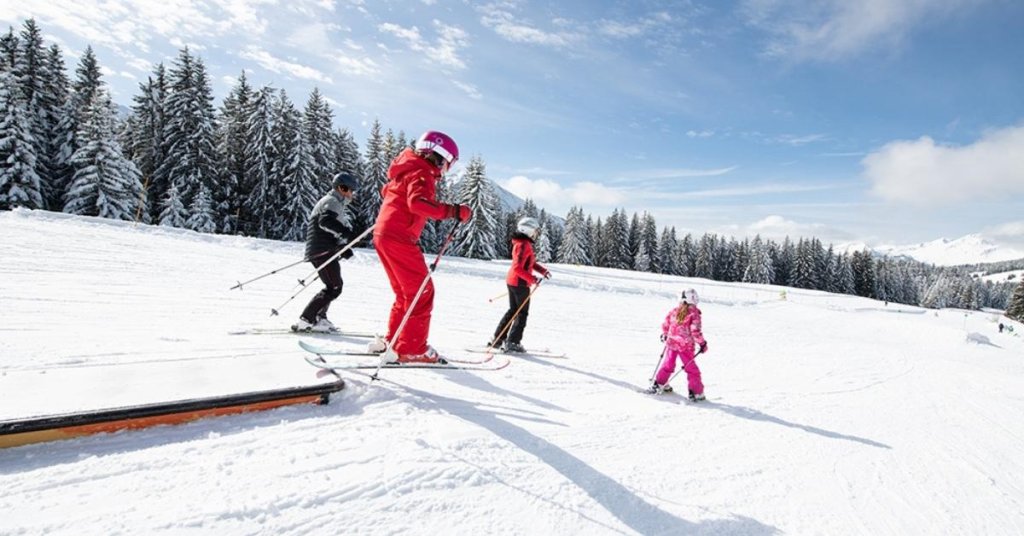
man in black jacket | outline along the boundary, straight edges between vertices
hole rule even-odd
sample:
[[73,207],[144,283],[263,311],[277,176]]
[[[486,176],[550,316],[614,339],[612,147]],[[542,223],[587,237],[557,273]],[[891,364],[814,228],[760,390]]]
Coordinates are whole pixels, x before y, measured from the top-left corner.
[[[357,185],[357,179],[344,171],[334,176],[332,183],[332,190],[317,202],[310,214],[307,232],[305,258],[317,267],[350,242],[355,235],[351,227],[352,217],[349,205]],[[318,271],[320,278],[326,287],[313,297],[302,313],[298,322],[291,327],[295,331],[320,332],[338,331],[336,327],[326,316],[329,306],[342,292],[343,283],[338,259],[334,259]],[[353,254],[350,248],[339,256],[344,259],[351,258]]]

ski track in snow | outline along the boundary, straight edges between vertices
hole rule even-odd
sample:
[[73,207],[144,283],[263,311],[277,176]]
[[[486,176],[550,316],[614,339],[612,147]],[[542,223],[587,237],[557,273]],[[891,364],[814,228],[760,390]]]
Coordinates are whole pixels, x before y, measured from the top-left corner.
[[[790,289],[737,284],[553,264],[554,277],[535,293],[524,345],[568,352],[568,360],[521,356],[497,373],[384,369],[378,382],[359,372],[343,374],[348,386],[326,406],[308,405],[0,450],[0,534],[214,533],[223,534],[1024,534],[1024,420],[1024,340],[996,332],[992,313],[925,310],[853,297]],[[126,365],[228,363],[244,376],[247,361],[287,360],[313,380],[318,371],[304,363],[295,335],[229,335],[242,327],[281,327],[291,322],[320,285],[304,292],[275,319],[268,314],[297,290],[296,281],[312,270],[305,264],[230,292],[233,284],[287,264],[302,255],[302,244],[217,236],[19,209],[0,214],[0,377]],[[435,274],[436,296],[431,343],[447,353],[486,342],[506,304],[486,300],[503,291],[506,263],[444,258]],[[692,286],[700,292],[709,353],[698,358],[710,400],[696,404],[685,401],[685,374],[675,378],[676,395],[640,395],[659,358],[659,325],[683,288]],[[381,331],[392,295],[372,250],[360,250],[341,266],[346,284],[330,315],[344,330]],[[366,340],[339,338],[321,343],[359,348]],[[986,334],[992,344],[972,343],[968,333]],[[61,385],[46,385],[58,399]]]

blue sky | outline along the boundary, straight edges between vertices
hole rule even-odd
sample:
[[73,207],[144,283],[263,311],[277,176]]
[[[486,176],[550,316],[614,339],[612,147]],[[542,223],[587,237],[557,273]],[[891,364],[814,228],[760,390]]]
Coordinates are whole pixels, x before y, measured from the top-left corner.
[[717,232],[735,236],[815,236],[832,243],[904,244],[980,232],[1000,242],[1024,247],[1024,3],[1011,0],[903,0],[595,1],[311,0],[20,1],[1,0],[0,20],[17,28],[26,17],[35,17],[48,41],[60,43],[72,67],[87,43],[94,47],[118,101],[126,105],[156,62],[170,63],[180,47],[188,45],[207,63],[219,103],[243,68],[252,83],[286,89],[299,102],[317,85],[334,106],[336,125],[350,128],[362,145],[372,120],[411,136],[427,128],[446,131],[458,141],[464,159],[480,154],[492,180],[562,216],[574,203],[595,216],[605,216],[617,207],[654,213],[660,225],[675,225],[680,232]]

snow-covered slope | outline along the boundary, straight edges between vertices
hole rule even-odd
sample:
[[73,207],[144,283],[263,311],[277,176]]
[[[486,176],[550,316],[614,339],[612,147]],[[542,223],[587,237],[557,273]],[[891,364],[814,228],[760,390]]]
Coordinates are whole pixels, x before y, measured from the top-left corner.
[[[810,291],[741,285],[555,264],[552,279],[536,292],[524,345],[568,351],[569,359],[517,358],[502,372],[384,370],[381,382],[348,373],[349,387],[330,406],[305,406],[150,429],[0,450],[0,534],[208,533],[213,534],[1012,534],[1024,533],[1024,419],[1024,338],[997,331],[994,314],[947,310],[932,311]],[[309,269],[305,265],[233,292],[228,286],[299,259],[302,245],[195,233],[38,212],[0,212],[0,372],[187,359],[234,359],[240,376],[251,359],[302,360],[296,336],[229,336],[231,328],[287,324],[315,288],[284,308],[284,318],[270,318]],[[506,263],[447,258],[439,264],[432,344],[447,352],[486,341],[504,308],[487,300],[502,292]],[[700,292],[709,354],[700,358],[709,401],[695,406],[677,395],[654,397],[639,393],[660,356],[659,325],[681,289],[690,285]],[[379,329],[390,305],[391,291],[372,251],[361,251],[343,265],[346,289],[330,314],[342,327]],[[62,385],[53,384],[52,397],[62,398]]]

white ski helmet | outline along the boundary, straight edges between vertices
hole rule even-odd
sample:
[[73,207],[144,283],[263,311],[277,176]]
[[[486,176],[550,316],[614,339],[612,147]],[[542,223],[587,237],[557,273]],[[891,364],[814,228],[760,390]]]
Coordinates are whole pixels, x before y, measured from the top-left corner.
[[540,223],[534,217],[523,217],[518,220],[517,225],[517,230],[521,233],[533,237],[540,231]]
[[686,290],[682,292],[680,299],[681,303],[684,303],[692,305],[697,305],[699,301],[698,293],[692,288]]

